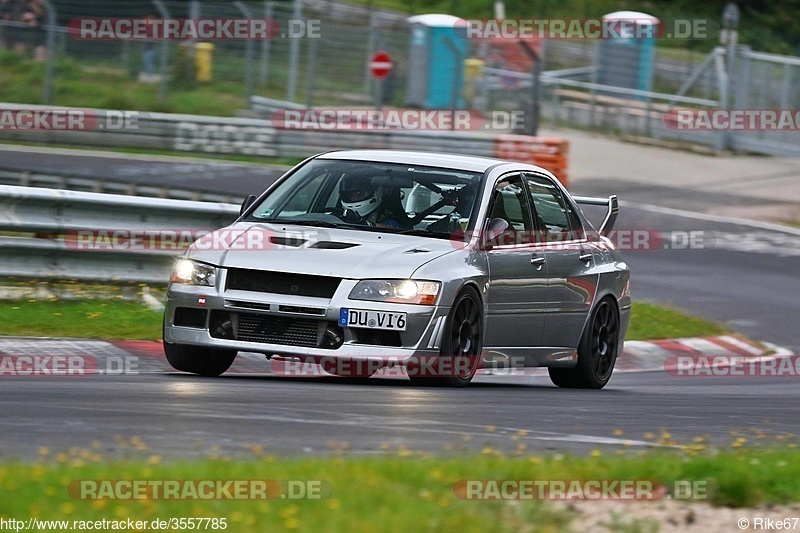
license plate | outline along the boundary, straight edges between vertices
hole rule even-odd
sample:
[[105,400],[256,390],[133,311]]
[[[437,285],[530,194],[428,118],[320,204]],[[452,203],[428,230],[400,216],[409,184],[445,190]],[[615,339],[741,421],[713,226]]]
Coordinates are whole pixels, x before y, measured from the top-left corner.
[[401,331],[406,331],[406,323],[407,313],[401,312],[391,312],[342,308],[339,317],[339,326],[344,327]]

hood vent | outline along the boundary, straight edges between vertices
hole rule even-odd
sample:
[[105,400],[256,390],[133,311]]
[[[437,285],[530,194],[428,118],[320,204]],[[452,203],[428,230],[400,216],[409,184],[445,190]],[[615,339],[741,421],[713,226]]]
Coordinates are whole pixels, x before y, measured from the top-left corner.
[[337,249],[346,249],[360,245],[353,243],[338,242],[332,241],[320,241],[308,247],[310,248],[339,250]]
[[270,236],[269,241],[270,243],[283,246],[298,247],[305,243],[307,241],[298,237],[284,236]]

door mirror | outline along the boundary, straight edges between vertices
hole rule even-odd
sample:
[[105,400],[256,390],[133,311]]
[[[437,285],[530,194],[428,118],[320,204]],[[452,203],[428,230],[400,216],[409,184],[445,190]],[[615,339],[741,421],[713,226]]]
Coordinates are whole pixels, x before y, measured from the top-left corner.
[[509,223],[505,219],[499,218],[492,218],[488,224],[483,241],[485,250],[491,250],[498,237],[509,228]]
[[254,204],[258,197],[255,195],[248,195],[244,200],[241,205],[240,210],[240,216],[242,215]]

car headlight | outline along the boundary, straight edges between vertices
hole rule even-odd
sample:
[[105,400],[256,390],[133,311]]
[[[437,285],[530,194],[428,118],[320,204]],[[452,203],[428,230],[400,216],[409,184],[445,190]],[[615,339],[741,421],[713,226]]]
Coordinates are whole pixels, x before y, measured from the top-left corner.
[[362,280],[351,290],[349,299],[385,302],[430,305],[434,305],[442,283],[433,281],[397,280]]
[[175,264],[171,278],[172,283],[178,283],[205,286],[214,286],[216,278],[216,268],[210,265],[200,263],[187,259],[179,259]]

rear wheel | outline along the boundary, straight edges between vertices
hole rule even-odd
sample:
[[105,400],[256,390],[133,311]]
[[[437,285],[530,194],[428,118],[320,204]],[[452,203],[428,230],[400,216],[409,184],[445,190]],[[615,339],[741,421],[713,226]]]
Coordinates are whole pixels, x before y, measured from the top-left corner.
[[215,349],[203,347],[168,343],[164,342],[164,349],[167,360],[174,369],[206,376],[218,376],[225,372],[232,364],[237,354],[237,351]]
[[446,320],[440,355],[431,365],[425,365],[418,361],[409,363],[409,376],[413,382],[426,385],[437,386],[463,387],[470,383],[478,368],[482,349],[483,323],[483,315],[480,297],[475,289],[468,286],[463,289],[456,299]]
[[557,387],[572,388],[582,388],[601,389],[606,385],[612,373],[620,345],[620,339],[619,318],[616,307],[610,298],[602,299],[594,310],[587,325],[578,348],[578,361],[576,366],[572,368],[548,368],[551,380]]

